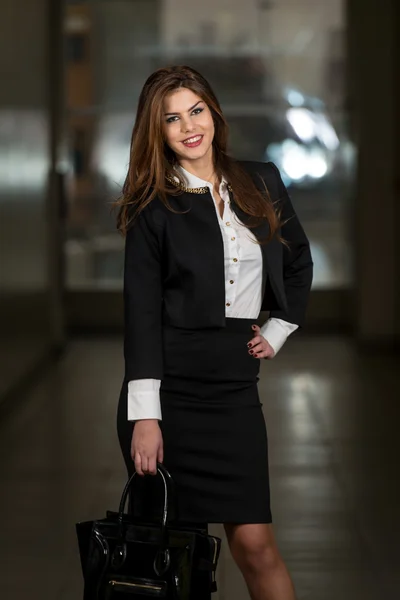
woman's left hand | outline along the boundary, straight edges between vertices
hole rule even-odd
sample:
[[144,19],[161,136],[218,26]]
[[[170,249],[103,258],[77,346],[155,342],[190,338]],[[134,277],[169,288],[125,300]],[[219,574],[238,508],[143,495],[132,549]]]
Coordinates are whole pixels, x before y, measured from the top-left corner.
[[260,333],[260,327],[256,325],[252,326],[254,336],[252,340],[247,344],[249,353],[254,357],[260,359],[262,358],[267,359],[272,359],[275,355],[275,351],[269,343]]

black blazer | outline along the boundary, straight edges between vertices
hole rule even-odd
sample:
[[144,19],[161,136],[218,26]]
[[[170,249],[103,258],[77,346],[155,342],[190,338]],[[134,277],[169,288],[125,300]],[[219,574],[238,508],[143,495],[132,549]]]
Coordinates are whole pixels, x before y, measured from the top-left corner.
[[[124,347],[126,380],[146,378],[163,379],[163,358],[162,327],[164,323],[181,328],[225,327],[225,282],[223,241],[212,197],[208,188],[196,188],[196,191],[186,191],[181,195],[168,197],[171,206],[179,211],[188,210],[185,214],[172,213],[157,196],[142,212],[127,233],[125,248],[124,293],[125,336]],[[261,310],[268,310],[272,316],[303,326],[312,277],[312,262],[308,240],[296,215],[277,168],[273,163],[246,162],[239,162],[253,177],[256,185],[262,189],[258,174],[262,176],[273,201],[278,201],[282,209],[282,220],[287,221],[282,227],[281,235],[289,244],[289,249],[276,239],[261,246],[263,262],[263,296]],[[268,222],[251,230],[258,239],[268,236]],[[248,217],[235,203],[231,193],[231,208],[245,224]]]

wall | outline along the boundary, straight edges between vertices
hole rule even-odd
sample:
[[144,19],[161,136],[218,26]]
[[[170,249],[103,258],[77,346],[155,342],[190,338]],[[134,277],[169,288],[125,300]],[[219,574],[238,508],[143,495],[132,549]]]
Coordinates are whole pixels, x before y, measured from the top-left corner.
[[358,166],[356,200],[353,221],[353,231],[357,249],[355,278],[357,285],[355,308],[358,340],[364,344],[392,346],[399,342],[400,334],[400,320],[399,195],[399,136],[398,54],[396,48],[399,26],[399,14],[392,0],[348,0],[349,62],[348,66],[349,102],[353,138],[358,148]]
[[1,306],[0,313],[0,401],[50,354],[57,336],[55,323],[61,320],[57,311],[54,240],[56,211],[53,203],[56,199],[49,195],[54,163],[53,109],[55,89],[50,93],[52,81],[50,77],[51,63],[49,54],[50,40],[49,34],[55,13],[49,11],[49,0],[3,0],[0,23],[0,70],[2,83],[0,90],[0,273]]

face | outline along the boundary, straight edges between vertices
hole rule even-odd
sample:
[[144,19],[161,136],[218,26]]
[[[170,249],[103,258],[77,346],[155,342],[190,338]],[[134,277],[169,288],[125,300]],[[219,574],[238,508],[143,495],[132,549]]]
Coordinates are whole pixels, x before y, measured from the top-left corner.
[[212,156],[212,143],[214,136],[214,123],[210,110],[204,101],[190,89],[181,88],[168,94],[165,98],[163,107],[164,133],[167,144],[172,149],[179,163],[200,160]]

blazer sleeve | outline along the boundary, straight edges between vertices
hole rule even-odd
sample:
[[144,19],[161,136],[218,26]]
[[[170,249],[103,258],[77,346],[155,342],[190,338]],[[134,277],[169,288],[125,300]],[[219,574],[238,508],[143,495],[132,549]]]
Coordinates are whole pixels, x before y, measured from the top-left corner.
[[280,233],[288,245],[283,244],[283,278],[285,293],[287,301],[287,310],[273,310],[269,313],[271,318],[278,318],[300,326],[304,326],[306,311],[313,274],[313,263],[310,250],[310,245],[306,235],[293,207],[287,190],[282,180],[279,170],[273,163],[269,163],[275,172],[277,180],[279,206],[281,210],[281,219],[283,223]]
[[125,377],[126,381],[149,378],[162,380],[163,376],[162,323],[162,297],[161,256],[160,245],[155,224],[152,217],[150,203],[136,218],[126,235],[124,269],[124,343]]

